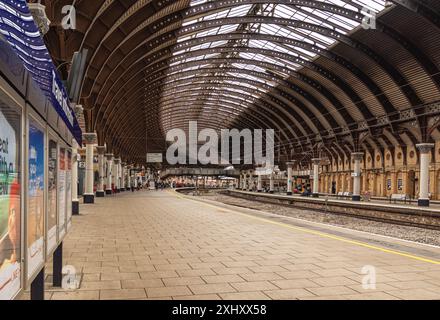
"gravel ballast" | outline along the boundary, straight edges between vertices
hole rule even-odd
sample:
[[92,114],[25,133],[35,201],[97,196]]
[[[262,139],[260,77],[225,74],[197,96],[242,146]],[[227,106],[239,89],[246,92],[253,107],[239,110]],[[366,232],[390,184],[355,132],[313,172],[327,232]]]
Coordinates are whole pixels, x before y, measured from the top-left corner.
[[381,222],[322,212],[312,211],[279,205],[265,203],[238,198],[218,193],[212,193],[208,195],[200,196],[202,198],[219,202],[230,205],[263,211],[279,215],[301,219],[308,221],[315,222],[342,227],[354,230],[369,232],[374,234],[383,235],[416,242],[421,243],[440,246],[440,231],[408,226],[403,226],[389,223]]

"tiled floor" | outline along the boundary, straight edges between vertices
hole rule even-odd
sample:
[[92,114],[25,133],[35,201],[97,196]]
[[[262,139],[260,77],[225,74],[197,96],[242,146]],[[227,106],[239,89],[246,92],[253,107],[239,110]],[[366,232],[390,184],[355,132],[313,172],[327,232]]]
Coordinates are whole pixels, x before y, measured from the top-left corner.
[[[64,244],[65,263],[73,266],[83,276],[80,289],[73,291],[47,291],[46,299],[317,299],[440,299],[440,266],[432,256],[427,262],[396,254],[392,251],[385,251],[304,230],[289,227],[272,219],[245,215],[241,212],[181,198],[170,191],[127,193],[98,200],[95,205],[81,206],[81,216],[74,218],[74,225]],[[364,289],[362,284],[366,276],[362,271],[365,266],[372,266],[367,271],[376,273],[376,289]],[[429,248],[428,252],[440,252],[437,248]]]

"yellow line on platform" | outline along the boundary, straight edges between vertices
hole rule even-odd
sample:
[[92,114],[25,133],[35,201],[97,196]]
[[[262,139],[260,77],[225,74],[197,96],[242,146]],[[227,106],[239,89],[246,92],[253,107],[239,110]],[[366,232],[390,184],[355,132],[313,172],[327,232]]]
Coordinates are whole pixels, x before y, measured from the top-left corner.
[[259,221],[263,222],[306,233],[315,235],[359,246],[375,250],[408,258],[429,263],[437,265],[440,265],[440,261],[417,256],[410,254],[381,247],[373,245],[367,243],[333,235],[326,233],[309,229],[302,227],[293,226],[285,223],[277,222],[243,213],[219,206],[214,205],[188,198],[181,195],[176,192],[172,193],[178,197],[185,200],[194,202],[208,206],[214,208],[228,211],[232,213],[247,217]]

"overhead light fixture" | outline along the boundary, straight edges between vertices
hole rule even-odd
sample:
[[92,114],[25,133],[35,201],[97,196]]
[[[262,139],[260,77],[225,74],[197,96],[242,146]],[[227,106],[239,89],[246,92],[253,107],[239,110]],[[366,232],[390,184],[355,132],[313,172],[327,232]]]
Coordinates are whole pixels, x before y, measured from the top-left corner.
[[40,3],[40,1],[37,3],[28,3],[28,6],[31,13],[33,17],[35,22],[39,29],[43,37],[49,31],[51,22],[48,18],[45,11],[46,7]]

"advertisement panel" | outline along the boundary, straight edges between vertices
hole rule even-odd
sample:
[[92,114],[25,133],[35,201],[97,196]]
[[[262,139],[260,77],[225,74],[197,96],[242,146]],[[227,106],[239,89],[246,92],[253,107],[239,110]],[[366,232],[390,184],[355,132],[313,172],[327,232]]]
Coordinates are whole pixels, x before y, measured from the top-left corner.
[[69,230],[71,226],[72,218],[72,200],[71,202],[72,196],[72,180],[71,182],[72,174],[72,154],[71,150],[67,150],[67,157],[66,161],[67,161],[66,182],[66,191],[67,211],[67,230]]
[[7,105],[0,96],[0,300],[10,300],[19,292],[21,285],[21,254],[20,250],[21,246],[21,231],[20,227],[21,223],[21,122],[21,112]]
[[48,229],[47,240],[47,253],[50,254],[55,248],[57,244],[57,179],[58,157],[58,149],[57,142],[51,139],[50,138],[48,146],[48,210],[47,231]]
[[45,141],[44,132],[37,122],[29,119],[29,130],[28,135],[29,139],[28,154],[28,187],[27,210],[27,275],[28,279],[33,276],[39,266],[44,263],[44,218],[45,214],[44,207],[44,188],[45,160],[44,149]]
[[59,156],[58,187],[58,224],[59,236],[61,240],[63,238],[66,232],[65,228],[66,214],[66,149],[62,147],[59,150]]
[[21,60],[34,81],[45,95],[49,98],[53,107],[61,118],[80,145],[82,144],[82,136],[81,129],[73,111],[69,103],[69,96],[57,72],[54,63],[30,11],[25,0],[19,1],[0,1],[0,32]]

